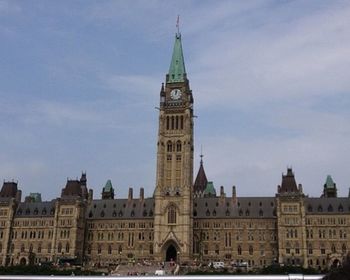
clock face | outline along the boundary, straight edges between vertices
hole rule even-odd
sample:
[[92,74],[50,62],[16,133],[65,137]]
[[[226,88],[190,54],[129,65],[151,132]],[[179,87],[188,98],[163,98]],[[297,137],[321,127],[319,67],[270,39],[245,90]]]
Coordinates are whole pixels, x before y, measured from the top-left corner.
[[172,100],[177,100],[181,98],[182,93],[180,89],[175,89],[171,91],[170,96]]

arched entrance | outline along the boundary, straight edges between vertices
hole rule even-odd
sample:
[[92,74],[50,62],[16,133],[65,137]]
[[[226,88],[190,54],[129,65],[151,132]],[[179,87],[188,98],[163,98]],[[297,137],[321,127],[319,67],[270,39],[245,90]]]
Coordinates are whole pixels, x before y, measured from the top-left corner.
[[333,269],[339,267],[341,263],[338,259],[334,259],[331,265],[332,270]]
[[176,261],[177,257],[177,251],[174,245],[172,244],[170,244],[167,249],[166,252],[166,260],[164,261]]
[[24,266],[25,264],[26,266],[26,260],[23,256],[20,260],[20,265]]

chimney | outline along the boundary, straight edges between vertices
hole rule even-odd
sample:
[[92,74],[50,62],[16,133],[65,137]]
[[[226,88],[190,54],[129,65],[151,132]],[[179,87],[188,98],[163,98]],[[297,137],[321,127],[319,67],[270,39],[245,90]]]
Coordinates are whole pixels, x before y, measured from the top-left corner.
[[220,188],[220,197],[225,197],[224,188],[222,185]]
[[141,187],[140,190],[140,200],[143,201],[144,199],[144,188]]
[[131,201],[133,198],[133,188],[131,187],[129,188],[128,197],[128,201]]
[[298,184],[298,187],[299,193],[303,193],[303,189],[302,184]]
[[21,202],[22,192],[21,190],[17,190],[16,195],[16,200],[17,202]]
[[88,196],[88,203],[91,203],[93,199],[93,189],[89,189]]
[[234,205],[237,203],[236,187],[237,186],[232,186],[232,201]]

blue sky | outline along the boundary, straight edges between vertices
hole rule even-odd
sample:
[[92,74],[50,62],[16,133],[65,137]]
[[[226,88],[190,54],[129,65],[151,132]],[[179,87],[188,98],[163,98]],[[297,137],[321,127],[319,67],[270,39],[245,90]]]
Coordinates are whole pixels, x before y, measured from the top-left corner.
[[41,192],[45,201],[58,196],[67,179],[79,177],[82,171],[87,172],[89,186],[93,188],[95,198],[99,197],[106,180],[111,179],[118,197],[126,197],[128,187],[133,186],[137,196],[139,187],[144,187],[147,196],[152,195],[155,183],[156,138],[158,117],[155,108],[159,100],[159,90],[169,66],[174,39],[176,18],[179,13],[186,68],[195,100],[195,176],[198,168],[200,149],[202,144],[207,177],[218,188],[222,185],[231,196],[231,186],[236,184],[238,196],[273,196],[287,167],[292,165],[298,183],[302,183],[306,194],[320,196],[327,174],[331,174],[338,186],[340,195],[347,196],[350,185],[350,124],[350,79],[350,1],[91,1],[12,1],[0,0],[0,130],[0,178],[4,180],[17,180],[25,196],[30,192]]

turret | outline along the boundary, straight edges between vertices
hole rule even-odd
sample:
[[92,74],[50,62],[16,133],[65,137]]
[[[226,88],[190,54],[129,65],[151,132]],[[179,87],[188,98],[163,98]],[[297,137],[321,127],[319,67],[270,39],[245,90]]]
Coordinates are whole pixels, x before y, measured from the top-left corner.
[[331,176],[332,175],[328,175],[325,182],[323,192],[322,197],[337,197],[337,190],[336,185],[333,180]]
[[128,201],[131,202],[129,201],[133,200],[133,189],[134,188],[130,187],[128,193]]

